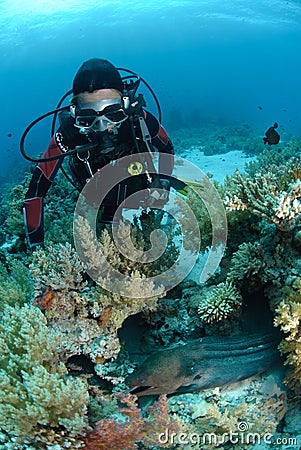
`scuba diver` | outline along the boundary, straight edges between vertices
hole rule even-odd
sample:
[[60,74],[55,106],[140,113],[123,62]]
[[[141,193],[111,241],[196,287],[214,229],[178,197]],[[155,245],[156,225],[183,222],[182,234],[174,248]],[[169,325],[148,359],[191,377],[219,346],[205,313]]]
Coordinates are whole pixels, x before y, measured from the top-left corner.
[[[45,196],[65,158],[67,156],[73,179],[80,191],[98,170],[109,164],[118,171],[118,159],[133,154],[132,163],[127,167],[128,177],[108,192],[102,203],[102,214],[99,220],[106,225],[121,219],[115,213],[120,205],[126,204],[126,199],[139,190],[149,193],[149,204],[146,198],[139,204],[125,206],[139,209],[144,200],[151,207],[161,207],[168,201],[171,175],[173,170],[173,146],[159,119],[145,109],[145,102],[142,94],[136,94],[141,79],[133,71],[135,81],[129,76],[121,76],[118,69],[106,59],[93,58],[83,63],[74,77],[72,91],[67,92],[73,94],[70,105],[49,112],[32,123],[23,134],[20,145],[23,156],[30,160],[39,162],[33,173],[24,203],[24,219],[27,238],[30,248],[44,243],[43,205]],[[44,117],[53,113],[58,114],[59,126],[56,132],[53,127],[53,136],[41,159],[32,159],[25,154],[24,141],[26,134],[35,123]],[[152,164],[156,148],[158,155],[158,170]],[[139,159],[139,154],[144,154],[143,158]]]

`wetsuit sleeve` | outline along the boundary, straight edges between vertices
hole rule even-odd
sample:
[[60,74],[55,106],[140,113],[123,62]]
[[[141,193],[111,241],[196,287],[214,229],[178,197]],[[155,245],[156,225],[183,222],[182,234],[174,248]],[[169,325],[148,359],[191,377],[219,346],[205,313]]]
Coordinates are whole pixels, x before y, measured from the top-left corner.
[[[31,248],[44,242],[44,199],[51,184],[58,170],[62,163],[62,159],[58,159],[52,161],[39,163],[35,169],[27,192],[25,196],[24,206],[23,210],[25,227],[28,242]],[[54,137],[51,140],[47,149],[43,154],[42,158],[52,157],[62,153],[56,144]]]
[[163,127],[155,117],[150,112],[144,111],[144,118],[150,134],[152,143],[158,151],[159,157],[159,165],[158,169],[160,178],[168,178],[172,173],[174,165],[174,148],[172,143],[167,133]]

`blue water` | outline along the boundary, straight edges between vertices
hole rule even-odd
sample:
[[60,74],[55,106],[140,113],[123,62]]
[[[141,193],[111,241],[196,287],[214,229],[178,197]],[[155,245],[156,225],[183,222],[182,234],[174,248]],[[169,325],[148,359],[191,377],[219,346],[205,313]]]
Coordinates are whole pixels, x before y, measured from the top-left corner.
[[[37,116],[55,107],[59,99],[71,87],[73,76],[83,61],[91,57],[105,57],[117,66],[126,67],[139,73],[155,90],[163,109],[163,120],[170,121],[171,111],[175,111],[186,126],[196,115],[204,122],[208,120],[247,122],[261,126],[263,132],[275,121],[279,122],[287,132],[301,135],[300,111],[301,99],[300,84],[301,60],[301,2],[277,0],[174,0],[156,1],[118,0],[86,1],[66,0],[2,0],[0,4],[0,87],[2,109],[0,135],[2,159],[0,174],[12,179],[22,161],[19,151],[19,139],[25,127]],[[49,138],[49,120],[35,128],[28,142],[28,151],[35,156],[45,149]],[[155,111],[154,105],[149,101],[149,108]]]

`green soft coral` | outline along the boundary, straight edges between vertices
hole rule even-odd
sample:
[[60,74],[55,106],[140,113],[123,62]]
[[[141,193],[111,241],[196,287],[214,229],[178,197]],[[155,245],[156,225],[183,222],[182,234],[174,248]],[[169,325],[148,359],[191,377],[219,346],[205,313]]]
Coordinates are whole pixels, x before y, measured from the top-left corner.
[[8,185],[2,188],[3,195],[0,203],[0,217],[1,225],[2,229],[6,236],[17,236],[24,240],[25,236],[24,224],[22,212],[22,209],[25,195],[29,185],[30,176],[27,173],[23,182],[18,185],[14,185],[12,186]]
[[33,290],[33,286],[29,274],[29,270],[24,266],[22,262],[16,259],[8,259],[8,269],[4,264],[0,263],[0,312],[2,312],[4,307],[6,304],[13,305],[22,305],[30,300]]
[[60,341],[59,335],[49,330],[46,323],[46,319],[38,308],[26,305],[21,308],[6,306],[0,324],[0,387],[2,394],[0,404],[0,431],[7,436],[7,442],[25,443],[42,442],[51,442],[50,436],[54,433],[69,436],[75,436],[85,430],[87,419],[87,414],[88,395],[85,383],[67,376],[67,370],[64,364],[59,361],[56,349]]

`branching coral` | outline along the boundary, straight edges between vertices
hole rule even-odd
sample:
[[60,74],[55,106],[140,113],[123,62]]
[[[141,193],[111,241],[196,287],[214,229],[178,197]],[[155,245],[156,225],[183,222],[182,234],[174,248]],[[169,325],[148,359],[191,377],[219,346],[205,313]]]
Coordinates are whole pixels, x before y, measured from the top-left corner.
[[249,283],[249,279],[257,275],[260,271],[264,270],[265,266],[263,258],[263,248],[258,241],[254,243],[244,243],[239,246],[238,251],[234,253],[231,259],[230,268],[228,273],[228,277],[238,282],[243,280],[244,278],[248,278]]
[[211,288],[205,297],[200,299],[200,303],[198,308],[198,312],[203,322],[211,324],[217,322],[221,322],[232,317],[237,311],[240,308],[242,299],[239,291],[233,283],[233,282],[227,280],[212,288]]
[[168,430],[169,433],[178,432],[179,426],[177,421],[171,419],[166,396],[161,396],[158,401],[147,409],[148,417],[143,417],[140,410],[137,405],[137,397],[129,394],[119,394],[119,400],[127,406],[119,410],[121,415],[120,420],[110,419],[104,419],[97,423],[97,428],[86,438],[86,450],[107,450],[108,448],[116,450],[133,450],[137,448],[136,444],[141,443],[147,448],[151,448],[156,445],[160,444],[159,437],[160,433],[164,433]]
[[284,294],[283,299],[276,310],[276,316],[274,322],[275,326],[280,326],[281,330],[285,333],[285,337],[279,347],[282,354],[286,355],[285,364],[289,365],[291,370],[289,372],[287,378],[288,385],[297,393],[301,396],[301,281],[300,279],[294,283],[293,287],[285,287],[283,290]]
[[88,395],[85,383],[68,377],[66,367],[59,361],[56,349],[60,341],[60,336],[47,328],[45,316],[36,307],[28,306],[14,308],[6,306],[0,324],[0,388],[2,393],[0,405],[0,428],[7,437],[7,442],[15,442],[18,449],[18,443],[37,443],[52,444],[58,443],[63,446],[68,444],[68,437],[76,436],[85,430],[87,423],[87,411]]
[[246,293],[255,292],[267,286],[274,285],[274,286],[281,287],[289,272],[294,265],[294,261],[288,249],[279,243],[273,235],[268,238],[263,238],[253,243],[244,243],[239,246],[237,251],[232,254],[229,269],[227,276],[228,279],[235,280],[235,284]]
[[[301,140],[297,138],[291,138],[287,143],[283,149],[279,152],[264,148],[263,151],[258,154],[255,160],[248,162],[245,167],[245,171],[248,176],[252,177],[258,172],[267,172],[271,170],[276,173],[278,169],[286,164],[290,159],[294,158],[294,161],[296,161],[295,155],[299,153],[299,151],[301,144]],[[299,165],[297,162],[296,167],[299,171]]]
[[226,195],[225,202],[226,206],[229,211],[236,210],[248,210],[260,217],[269,223],[275,224],[280,231],[289,231],[295,227],[299,219],[301,211],[301,204],[300,200],[301,194],[301,184],[300,180],[301,174],[301,166],[300,159],[291,158],[291,160],[281,167],[270,166],[268,171],[261,170],[255,173],[253,177],[243,175],[237,170],[231,179],[235,187]]

